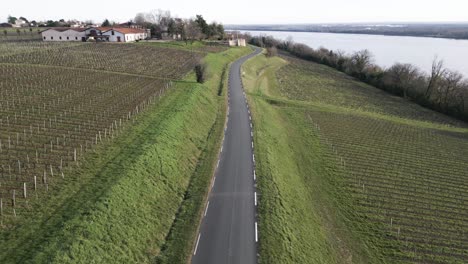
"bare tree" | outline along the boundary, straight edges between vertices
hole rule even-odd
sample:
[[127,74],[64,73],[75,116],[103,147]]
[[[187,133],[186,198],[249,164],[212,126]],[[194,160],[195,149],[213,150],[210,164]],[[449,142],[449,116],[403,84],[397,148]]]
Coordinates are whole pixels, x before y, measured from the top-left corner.
[[354,53],[351,57],[349,63],[350,61],[349,69],[351,74],[354,74],[358,76],[356,77],[362,78],[367,68],[370,67],[373,61],[372,55],[370,51],[366,49]]
[[401,93],[405,98],[408,97],[408,92],[413,86],[418,77],[421,73],[419,72],[418,68],[410,64],[405,64],[397,63],[389,68],[386,72],[386,86],[390,86],[390,87],[394,92]]
[[192,19],[190,19],[185,22],[186,41],[189,40],[191,40],[192,45],[195,40],[200,39],[202,35],[201,30],[197,22],[196,22]]
[[[458,98],[462,96],[461,92],[463,87],[462,88],[463,82],[463,75],[458,72],[454,71],[450,71],[446,70],[438,90],[437,102],[440,109],[446,112],[452,107],[458,107],[456,104]],[[452,106],[450,105],[452,102]]]
[[140,25],[140,26],[145,24],[146,20],[145,15],[144,13],[137,13],[137,14],[134,19],[134,22],[139,25]]
[[444,65],[443,60],[440,60],[436,57],[435,57],[432,64],[431,73],[429,79],[427,88],[425,94],[426,99],[429,100],[433,92],[436,88],[440,81],[441,81],[442,77],[445,73]]
[[171,14],[170,11],[166,10],[158,9],[156,10],[152,10],[145,15],[147,21],[153,24],[155,24],[161,26],[165,26],[169,25],[167,24],[163,25],[167,19],[167,23],[169,23],[168,19],[171,18]]

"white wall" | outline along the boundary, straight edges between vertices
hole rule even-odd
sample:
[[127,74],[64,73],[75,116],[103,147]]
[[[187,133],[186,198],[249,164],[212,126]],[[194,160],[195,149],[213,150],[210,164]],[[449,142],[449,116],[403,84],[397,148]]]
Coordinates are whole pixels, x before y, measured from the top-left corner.
[[85,32],[79,32],[72,30],[67,30],[62,32],[51,29],[50,29],[41,33],[43,41],[82,41],[82,37],[86,36]]
[[114,35],[112,35],[112,30],[110,30],[108,31],[103,33],[103,35],[108,36],[109,36],[109,41],[112,42],[117,42],[117,38],[120,37],[121,41],[122,42],[126,42],[125,39],[125,35],[119,32],[115,31],[114,30]]

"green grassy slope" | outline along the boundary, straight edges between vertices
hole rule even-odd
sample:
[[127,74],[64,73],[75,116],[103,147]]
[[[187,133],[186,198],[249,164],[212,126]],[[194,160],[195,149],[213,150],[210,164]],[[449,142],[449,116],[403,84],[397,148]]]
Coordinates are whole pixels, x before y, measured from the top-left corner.
[[259,56],[244,64],[244,79],[253,113],[260,196],[260,259],[262,263],[376,263],[389,262],[462,263],[466,260],[468,246],[463,234],[467,232],[466,211],[467,188],[466,184],[468,133],[465,124],[410,103],[353,80],[327,67],[291,58],[269,58]]
[[[217,154],[213,150],[222,136],[218,126],[223,122],[224,96],[218,96],[222,65],[246,53],[249,49],[230,49],[222,53],[208,55],[207,60],[211,73],[209,81],[202,85],[195,83],[193,75],[176,83],[166,96],[143,112],[132,125],[128,127],[111,142],[102,145],[77,168],[75,176],[65,178],[64,182],[49,193],[47,199],[30,199],[34,215],[19,218],[17,226],[14,230],[3,230],[0,234],[0,263],[152,263],[161,255],[161,248],[165,246],[165,254],[181,250],[165,242],[171,229],[171,234],[178,233],[173,223],[177,214],[182,222],[193,222],[198,220],[197,210],[201,207],[211,175],[211,168]],[[200,197],[185,209],[179,209],[189,201],[186,192]],[[191,246],[189,230],[186,248]],[[186,215],[176,213],[181,211],[189,211]]]

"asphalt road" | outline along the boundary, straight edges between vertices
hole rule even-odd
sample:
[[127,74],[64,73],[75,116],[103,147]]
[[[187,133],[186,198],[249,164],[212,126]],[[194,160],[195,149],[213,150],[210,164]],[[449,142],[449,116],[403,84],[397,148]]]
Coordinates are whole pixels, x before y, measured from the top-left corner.
[[247,59],[259,53],[262,49],[256,49],[253,53],[234,62],[231,67],[229,75],[229,103],[228,120],[222,147],[220,158],[202,223],[192,258],[192,264],[222,264],[227,263],[232,264],[237,263],[248,264],[257,262],[257,247],[258,235],[256,225],[256,197],[254,169],[255,161],[253,147],[252,127],[250,114],[241,82],[240,67]]

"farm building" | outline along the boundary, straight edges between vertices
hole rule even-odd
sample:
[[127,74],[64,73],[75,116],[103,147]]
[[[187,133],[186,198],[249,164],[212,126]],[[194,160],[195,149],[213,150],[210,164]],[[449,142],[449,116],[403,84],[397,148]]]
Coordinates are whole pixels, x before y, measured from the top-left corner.
[[239,39],[235,39],[229,40],[229,46],[241,46],[245,47],[246,45],[246,41],[245,39],[237,38]]
[[67,27],[63,28],[50,28],[45,30],[41,32],[43,41],[86,41],[86,36],[85,29],[83,28],[72,28]]
[[51,28],[42,32],[42,37],[44,41],[79,41],[96,40],[114,42],[131,42],[145,39],[149,37],[149,33],[143,29],[130,28],[96,27],[91,27],[89,28]]
[[143,29],[129,28],[112,28],[102,33],[103,35],[108,36],[109,36],[109,41],[114,42],[129,42],[146,39],[148,37],[148,33],[144,30]]

